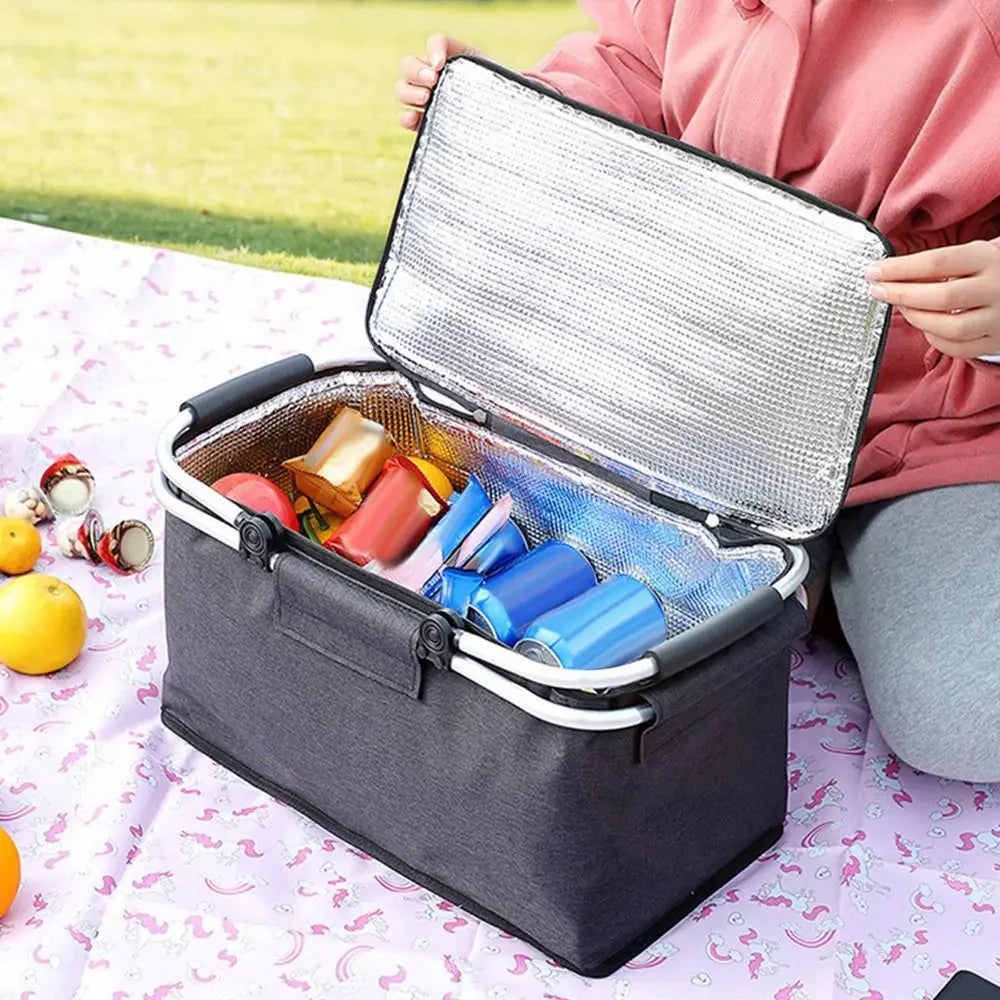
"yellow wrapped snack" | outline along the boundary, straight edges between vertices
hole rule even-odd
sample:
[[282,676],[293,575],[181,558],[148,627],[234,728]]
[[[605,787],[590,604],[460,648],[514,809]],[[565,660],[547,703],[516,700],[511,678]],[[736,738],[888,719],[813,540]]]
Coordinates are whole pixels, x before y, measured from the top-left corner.
[[396,454],[396,449],[390,437],[382,425],[367,419],[351,407],[343,407],[305,455],[287,461],[282,464],[292,475],[296,491],[341,517],[347,517],[358,507],[366,490],[378,476],[386,462]]

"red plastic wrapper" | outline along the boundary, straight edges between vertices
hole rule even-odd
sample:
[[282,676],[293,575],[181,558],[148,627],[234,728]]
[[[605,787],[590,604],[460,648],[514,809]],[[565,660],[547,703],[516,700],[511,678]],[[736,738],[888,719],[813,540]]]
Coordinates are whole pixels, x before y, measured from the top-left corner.
[[55,514],[66,515],[78,515],[87,510],[92,501],[94,493],[94,478],[89,468],[74,455],[67,453],[56,458],[40,477],[40,486]]
[[105,533],[103,520],[100,514],[95,510],[91,508],[84,517],[78,536],[86,556],[91,563],[97,565],[102,561],[98,551],[100,542]]
[[104,533],[104,525],[100,514],[92,508],[84,515],[60,521],[56,529],[57,544],[60,550],[65,556],[72,558],[85,558],[97,566],[101,561],[98,551],[99,542]]
[[447,503],[413,462],[405,456],[397,456],[389,460],[359,507],[323,545],[360,566],[374,562],[381,566],[391,566],[408,556],[447,508]]
[[98,543],[97,552],[102,562],[119,575],[127,575],[139,572],[151,561],[155,544],[153,535],[148,525],[141,521],[130,519],[117,524],[103,535]]

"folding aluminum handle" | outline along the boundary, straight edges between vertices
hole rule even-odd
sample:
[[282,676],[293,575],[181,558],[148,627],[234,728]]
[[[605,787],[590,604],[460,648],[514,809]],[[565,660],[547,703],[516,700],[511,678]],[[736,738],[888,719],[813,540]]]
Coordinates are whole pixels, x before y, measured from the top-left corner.
[[[318,373],[339,368],[369,363],[368,359],[353,361],[341,359],[317,363],[304,354],[297,354],[240,375],[185,401],[177,415],[168,422],[159,435],[156,446],[157,471],[153,485],[157,499],[169,512],[231,548],[240,549],[238,520],[244,512],[241,507],[186,472],[176,460],[175,450],[178,440],[184,435],[206,429],[296,385]],[[179,498],[166,485],[171,485],[216,517],[210,517]]]

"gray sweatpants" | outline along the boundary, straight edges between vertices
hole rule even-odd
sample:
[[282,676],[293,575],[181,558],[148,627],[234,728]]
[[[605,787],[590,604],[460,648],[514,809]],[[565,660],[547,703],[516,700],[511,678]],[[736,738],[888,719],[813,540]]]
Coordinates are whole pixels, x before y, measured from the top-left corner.
[[939,488],[875,504],[845,509],[831,533],[808,546],[818,574],[829,568],[831,589],[844,633],[854,653],[874,719],[890,748],[903,760],[919,770],[944,777],[979,782],[1000,781],[1000,483]]

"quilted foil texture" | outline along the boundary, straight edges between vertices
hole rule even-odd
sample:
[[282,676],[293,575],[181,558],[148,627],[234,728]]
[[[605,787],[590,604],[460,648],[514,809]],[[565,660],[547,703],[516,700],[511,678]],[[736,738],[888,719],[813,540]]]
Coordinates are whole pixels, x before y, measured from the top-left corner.
[[755,588],[770,584],[784,568],[784,557],[778,546],[765,544],[721,550],[705,529],[581,470],[574,469],[417,400],[408,382],[396,373],[346,371],[304,383],[201,434],[179,450],[179,459],[185,470],[206,483],[233,471],[257,472],[291,489],[290,478],[280,463],[290,455],[305,452],[342,404],[350,405],[386,426],[402,450],[430,458],[447,470],[454,483],[464,485],[468,473],[474,472],[494,500],[510,491],[514,504],[514,518],[533,546],[551,537],[569,541],[587,554],[600,578],[627,571],[648,583],[660,595],[669,634],[676,634],[710,617]]
[[452,61],[437,87],[406,184],[380,284],[374,291],[369,332],[384,352],[411,373],[660,492],[751,522],[780,537],[802,539],[817,533],[833,519],[843,499],[883,335],[887,309],[869,296],[863,268],[888,252],[882,238],[866,226],[766,181],[573,107],[475,61]]

